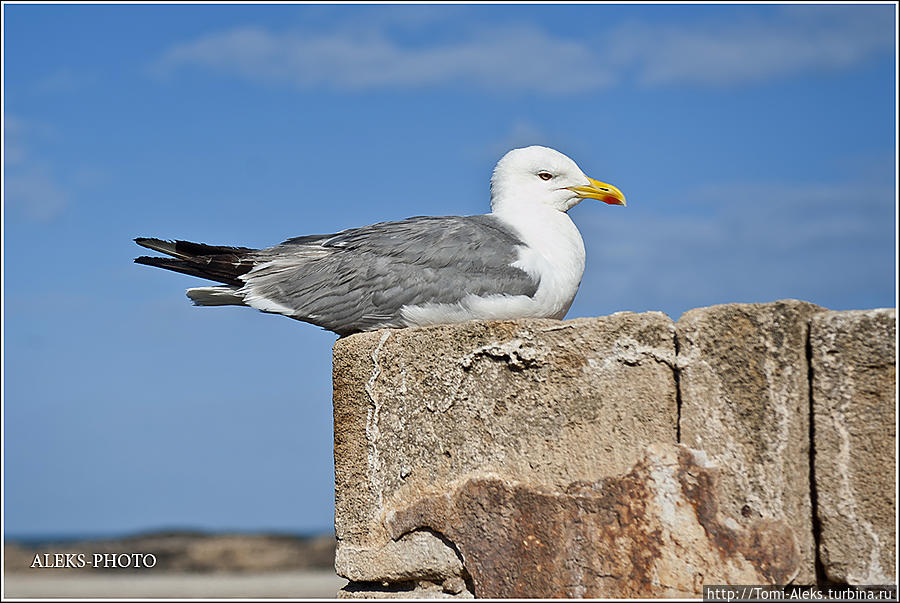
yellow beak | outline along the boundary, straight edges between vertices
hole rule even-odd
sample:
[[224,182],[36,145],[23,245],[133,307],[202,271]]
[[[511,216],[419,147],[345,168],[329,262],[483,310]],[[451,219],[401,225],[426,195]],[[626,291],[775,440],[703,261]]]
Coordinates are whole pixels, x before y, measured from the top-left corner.
[[590,185],[586,186],[575,186],[566,188],[578,194],[579,198],[592,199],[596,199],[608,204],[625,206],[626,202],[624,194],[615,186],[598,181],[588,177]]

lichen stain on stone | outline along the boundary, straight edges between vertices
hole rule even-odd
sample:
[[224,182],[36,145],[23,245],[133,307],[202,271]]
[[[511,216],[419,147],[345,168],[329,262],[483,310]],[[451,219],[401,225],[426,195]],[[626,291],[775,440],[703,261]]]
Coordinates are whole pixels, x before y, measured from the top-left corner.
[[540,366],[544,363],[546,351],[526,342],[522,339],[517,338],[509,341],[492,343],[478,348],[460,358],[459,363],[466,370],[470,370],[477,359],[484,358],[505,361],[512,370],[520,370]]
[[[783,583],[797,572],[799,557],[793,535],[783,522],[758,522],[748,530],[728,527],[718,512],[715,471],[684,447],[671,445],[655,447],[624,476],[572,483],[564,492],[546,490],[496,477],[473,476],[445,495],[426,497],[386,517],[387,528],[395,539],[412,530],[425,528],[437,530],[456,544],[478,597],[503,598],[544,597],[668,596],[701,593],[703,582],[724,584],[753,578],[758,583]],[[669,501],[678,517],[663,517],[667,512],[658,504],[661,497]]]

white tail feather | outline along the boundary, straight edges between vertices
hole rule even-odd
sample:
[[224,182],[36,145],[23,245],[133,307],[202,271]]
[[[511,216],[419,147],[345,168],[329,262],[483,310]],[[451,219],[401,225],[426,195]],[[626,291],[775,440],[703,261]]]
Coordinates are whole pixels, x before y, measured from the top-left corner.
[[186,291],[187,296],[193,301],[194,305],[201,306],[216,306],[237,305],[241,306],[246,305],[243,296],[237,292],[234,288],[226,286],[219,286],[215,287],[207,287],[191,288]]

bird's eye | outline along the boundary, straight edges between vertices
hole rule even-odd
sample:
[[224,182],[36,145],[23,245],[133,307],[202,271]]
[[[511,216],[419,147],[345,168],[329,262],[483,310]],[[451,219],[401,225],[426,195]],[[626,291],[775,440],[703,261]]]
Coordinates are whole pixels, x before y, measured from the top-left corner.
[[542,180],[547,181],[553,178],[552,174],[548,172],[540,172],[537,174]]

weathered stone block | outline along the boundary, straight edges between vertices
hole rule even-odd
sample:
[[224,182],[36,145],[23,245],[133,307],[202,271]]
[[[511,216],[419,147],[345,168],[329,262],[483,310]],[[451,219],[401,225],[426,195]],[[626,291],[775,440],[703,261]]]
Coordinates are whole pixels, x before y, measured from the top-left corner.
[[[351,580],[376,582],[420,578],[452,587],[465,575],[453,545],[435,537],[420,537],[409,551],[418,561],[397,565],[398,545],[420,530],[412,527],[408,536],[387,528],[385,521],[390,514],[426,498],[449,492],[473,475],[496,474],[530,486],[562,491],[574,481],[595,481],[599,476],[625,473],[641,456],[646,445],[655,442],[675,442],[677,426],[676,386],[674,376],[674,324],[662,313],[620,313],[606,317],[565,321],[541,320],[483,322],[365,333],[338,340],[334,350],[334,382],[337,572]],[[420,568],[398,575],[398,566]]]
[[815,582],[815,556],[810,496],[809,385],[807,346],[809,317],[824,308],[803,301],[783,300],[764,304],[728,304],[687,311],[677,322],[679,385],[681,401],[680,441],[692,448],[702,449],[723,469],[721,505],[725,514],[747,524],[758,519],[786,519],[799,539],[802,562],[796,583],[811,584]]
[[708,465],[704,454],[678,445],[649,445],[646,455],[626,475],[570,484],[563,493],[494,476],[474,477],[459,483],[451,492],[420,498],[417,502],[389,514],[386,522],[394,537],[425,528],[443,533],[455,543],[464,559],[476,596],[493,598],[558,597],[680,597],[701,595],[703,584],[785,584],[798,572],[799,554],[795,538],[785,521],[755,520],[746,529],[717,513],[717,470]]
[[811,324],[813,407],[817,512],[821,524],[820,557],[829,580],[853,584],[888,584],[896,581],[896,367],[896,313],[893,308],[862,311],[826,312],[813,317]]

